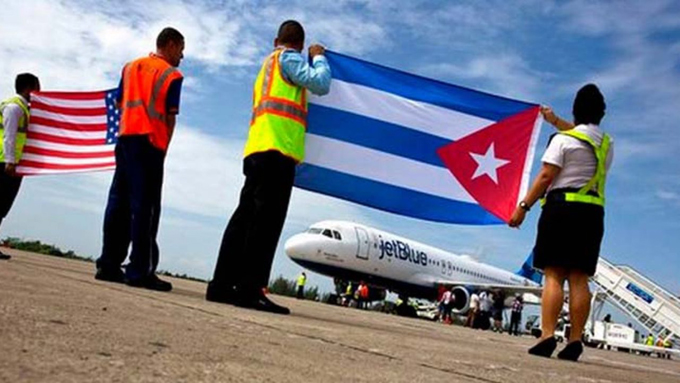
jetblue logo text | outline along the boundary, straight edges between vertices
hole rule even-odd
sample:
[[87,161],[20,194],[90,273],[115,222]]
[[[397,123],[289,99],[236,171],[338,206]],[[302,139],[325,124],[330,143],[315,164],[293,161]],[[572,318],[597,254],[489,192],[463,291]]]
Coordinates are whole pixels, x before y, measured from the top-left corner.
[[400,241],[385,241],[381,239],[380,242],[380,254],[379,259],[383,259],[385,256],[410,262],[424,266],[427,266],[428,262],[427,255],[425,252],[419,251],[405,243]]

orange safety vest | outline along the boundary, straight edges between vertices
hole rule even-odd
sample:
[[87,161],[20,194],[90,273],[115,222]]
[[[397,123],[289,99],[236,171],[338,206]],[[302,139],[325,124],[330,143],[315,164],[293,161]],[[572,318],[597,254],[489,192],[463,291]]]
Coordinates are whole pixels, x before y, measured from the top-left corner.
[[148,57],[140,58],[126,65],[123,74],[123,93],[121,103],[121,109],[122,115],[120,121],[119,136],[132,135],[148,135],[152,145],[166,152],[169,142],[169,133],[166,121],[166,102],[168,90],[172,81],[183,78],[182,73],[160,57],[151,53]]

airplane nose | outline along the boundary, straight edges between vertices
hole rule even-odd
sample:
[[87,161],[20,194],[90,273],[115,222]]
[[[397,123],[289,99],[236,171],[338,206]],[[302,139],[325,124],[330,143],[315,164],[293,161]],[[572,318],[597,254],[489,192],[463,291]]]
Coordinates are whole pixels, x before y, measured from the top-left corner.
[[306,250],[308,246],[307,245],[304,239],[301,235],[296,235],[286,240],[284,247],[285,252],[289,257],[293,258],[297,258],[305,256]]

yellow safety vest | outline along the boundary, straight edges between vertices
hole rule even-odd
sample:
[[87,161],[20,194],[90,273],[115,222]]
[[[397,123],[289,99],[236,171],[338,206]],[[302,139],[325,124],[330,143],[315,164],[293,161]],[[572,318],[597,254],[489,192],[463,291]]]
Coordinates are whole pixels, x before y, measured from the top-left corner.
[[[564,200],[570,202],[588,203],[604,207],[605,203],[606,162],[607,155],[610,147],[611,137],[605,133],[602,140],[601,144],[597,145],[594,140],[587,135],[574,129],[560,132],[562,134],[570,136],[585,142],[591,146],[595,153],[597,161],[597,167],[594,175],[589,182],[576,192],[568,192],[564,193]],[[588,194],[597,184],[597,196]],[[545,205],[545,198],[541,200],[541,205]]]
[[298,278],[297,282],[297,286],[300,287],[305,285],[306,281],[306,277],[302,275],[301,274]]
[[15,152],[15,160],[17,164],[21,158],[23,152],[23,148],[26,142],[26,135],[30,114],[28,106],[21,97],[15,96],[0,103],[0,162],[5,163],[5,155],[3,141],[4,143],[4,132],[3,115],[5,107],[9,104],[16,104],[22,109],[23,114],[19,121],[17,135],[16,133]]
[[304,150],[307,114],[307,100],[305,88],[291,83],[285,79],[282,73],[279,59],[284,49],[277,49],[267,57],[263,64],[255,82],[253,94],[253,109],[248,138],[244,152],[244,158],[254,153],[276,150],[300,163],[304,157]]

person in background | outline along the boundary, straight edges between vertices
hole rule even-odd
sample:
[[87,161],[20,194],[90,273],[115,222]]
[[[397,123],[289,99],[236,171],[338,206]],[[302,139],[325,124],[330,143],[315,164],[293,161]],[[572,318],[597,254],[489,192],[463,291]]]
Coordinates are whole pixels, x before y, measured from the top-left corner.
[[[22,177],[16,173],[16,165],[22,157],[30,115],[29,104],[32,92],[40,91],[40,83],[38,77],[30,73],[22,73],[15,78],[15,95],[5,100],[0,103],[0,225],[9,212],[21,187]],[[9,260],[12,256],[0,252],[0,260]]]
[[490,322],[491,318],[490,314],[493,302],[492,297],[492,293],[484,291],[479,295],[479,307],[478,324],[476,328],[484,330],[488,330],[491,324]]
[[451,290],[446,290],[442,295],[441,301],[439,302],[441,309],[441,321],[446,324],[451,324],[451,304],[453,295]]
[[508,223],[509,227],[519,227],[530,209],[540,198],[544,201],[534,248],[534,267],[544,271],[545,281],[542,296],[541,314],[543,335],[539,343],[528,350],[530,354],[550,358],[557,345],[554,335],[558,316],[564,300],[564,282],[569,282],[569,309],[572,325],[567,346],[558,354],[558,358],[577,361],[583,351],[581,339],[590,309],[591,296],[588,285],[589,277],[593,276],[597,265],[604,231],[605,178],[613,158],[613,139],[599,128],[606,109],[604,97],[595,84],[587,84],[577,92],[572,109],[574,122],[570,123],[556,116],[550,108],[541,108],[544,118],[558,129],[559,133],[553,136],[542,159],[543,166],[528,192],[520,202]]
[[509,331],[509,335],[513,335],[518,336],[520,335],[520,326],[522,318],[523,304],[523,300],[521,294],[516,294],[512,305],[511,312],[511,321]]
[[208,285],[206,296],[207,301],[230,304],[240,307],[286,315],[290,310],[271,301],[263,292],[262,288],[268,284],[274,256],[287,213],[297,166],[304,158],[305,139],[307,124],[307,90],[320,96],[329,93],[331,81],[331,69],[324,55],[325,49],[319,45],[313,45],[308,48],[309,58],[302,55],[305,39],[305,32],[300,22],[289,20],[281,24],[274,42],[274,49],[264,60],[254,85],[252,115],[247,142],[244,150],[243,171],[246,177],[237,209],[233,214],[224,232],[212,281]]
[[478,313],[479,309],[479,295],[473,292],[470,296],[470,300],[468,313],[465,324],[465,327],[476,328],[476,317]]
[[493,305],[492,309],[493,325],[493,331],[501,333],[503,332],[503,312],[505,308],[505,299],[504,295],[497,291],[493,295]]
[[297,299],[303,299],[304,297],[304,290],[307,278],[305,272],[303,271],[300,275],[297,280]]

